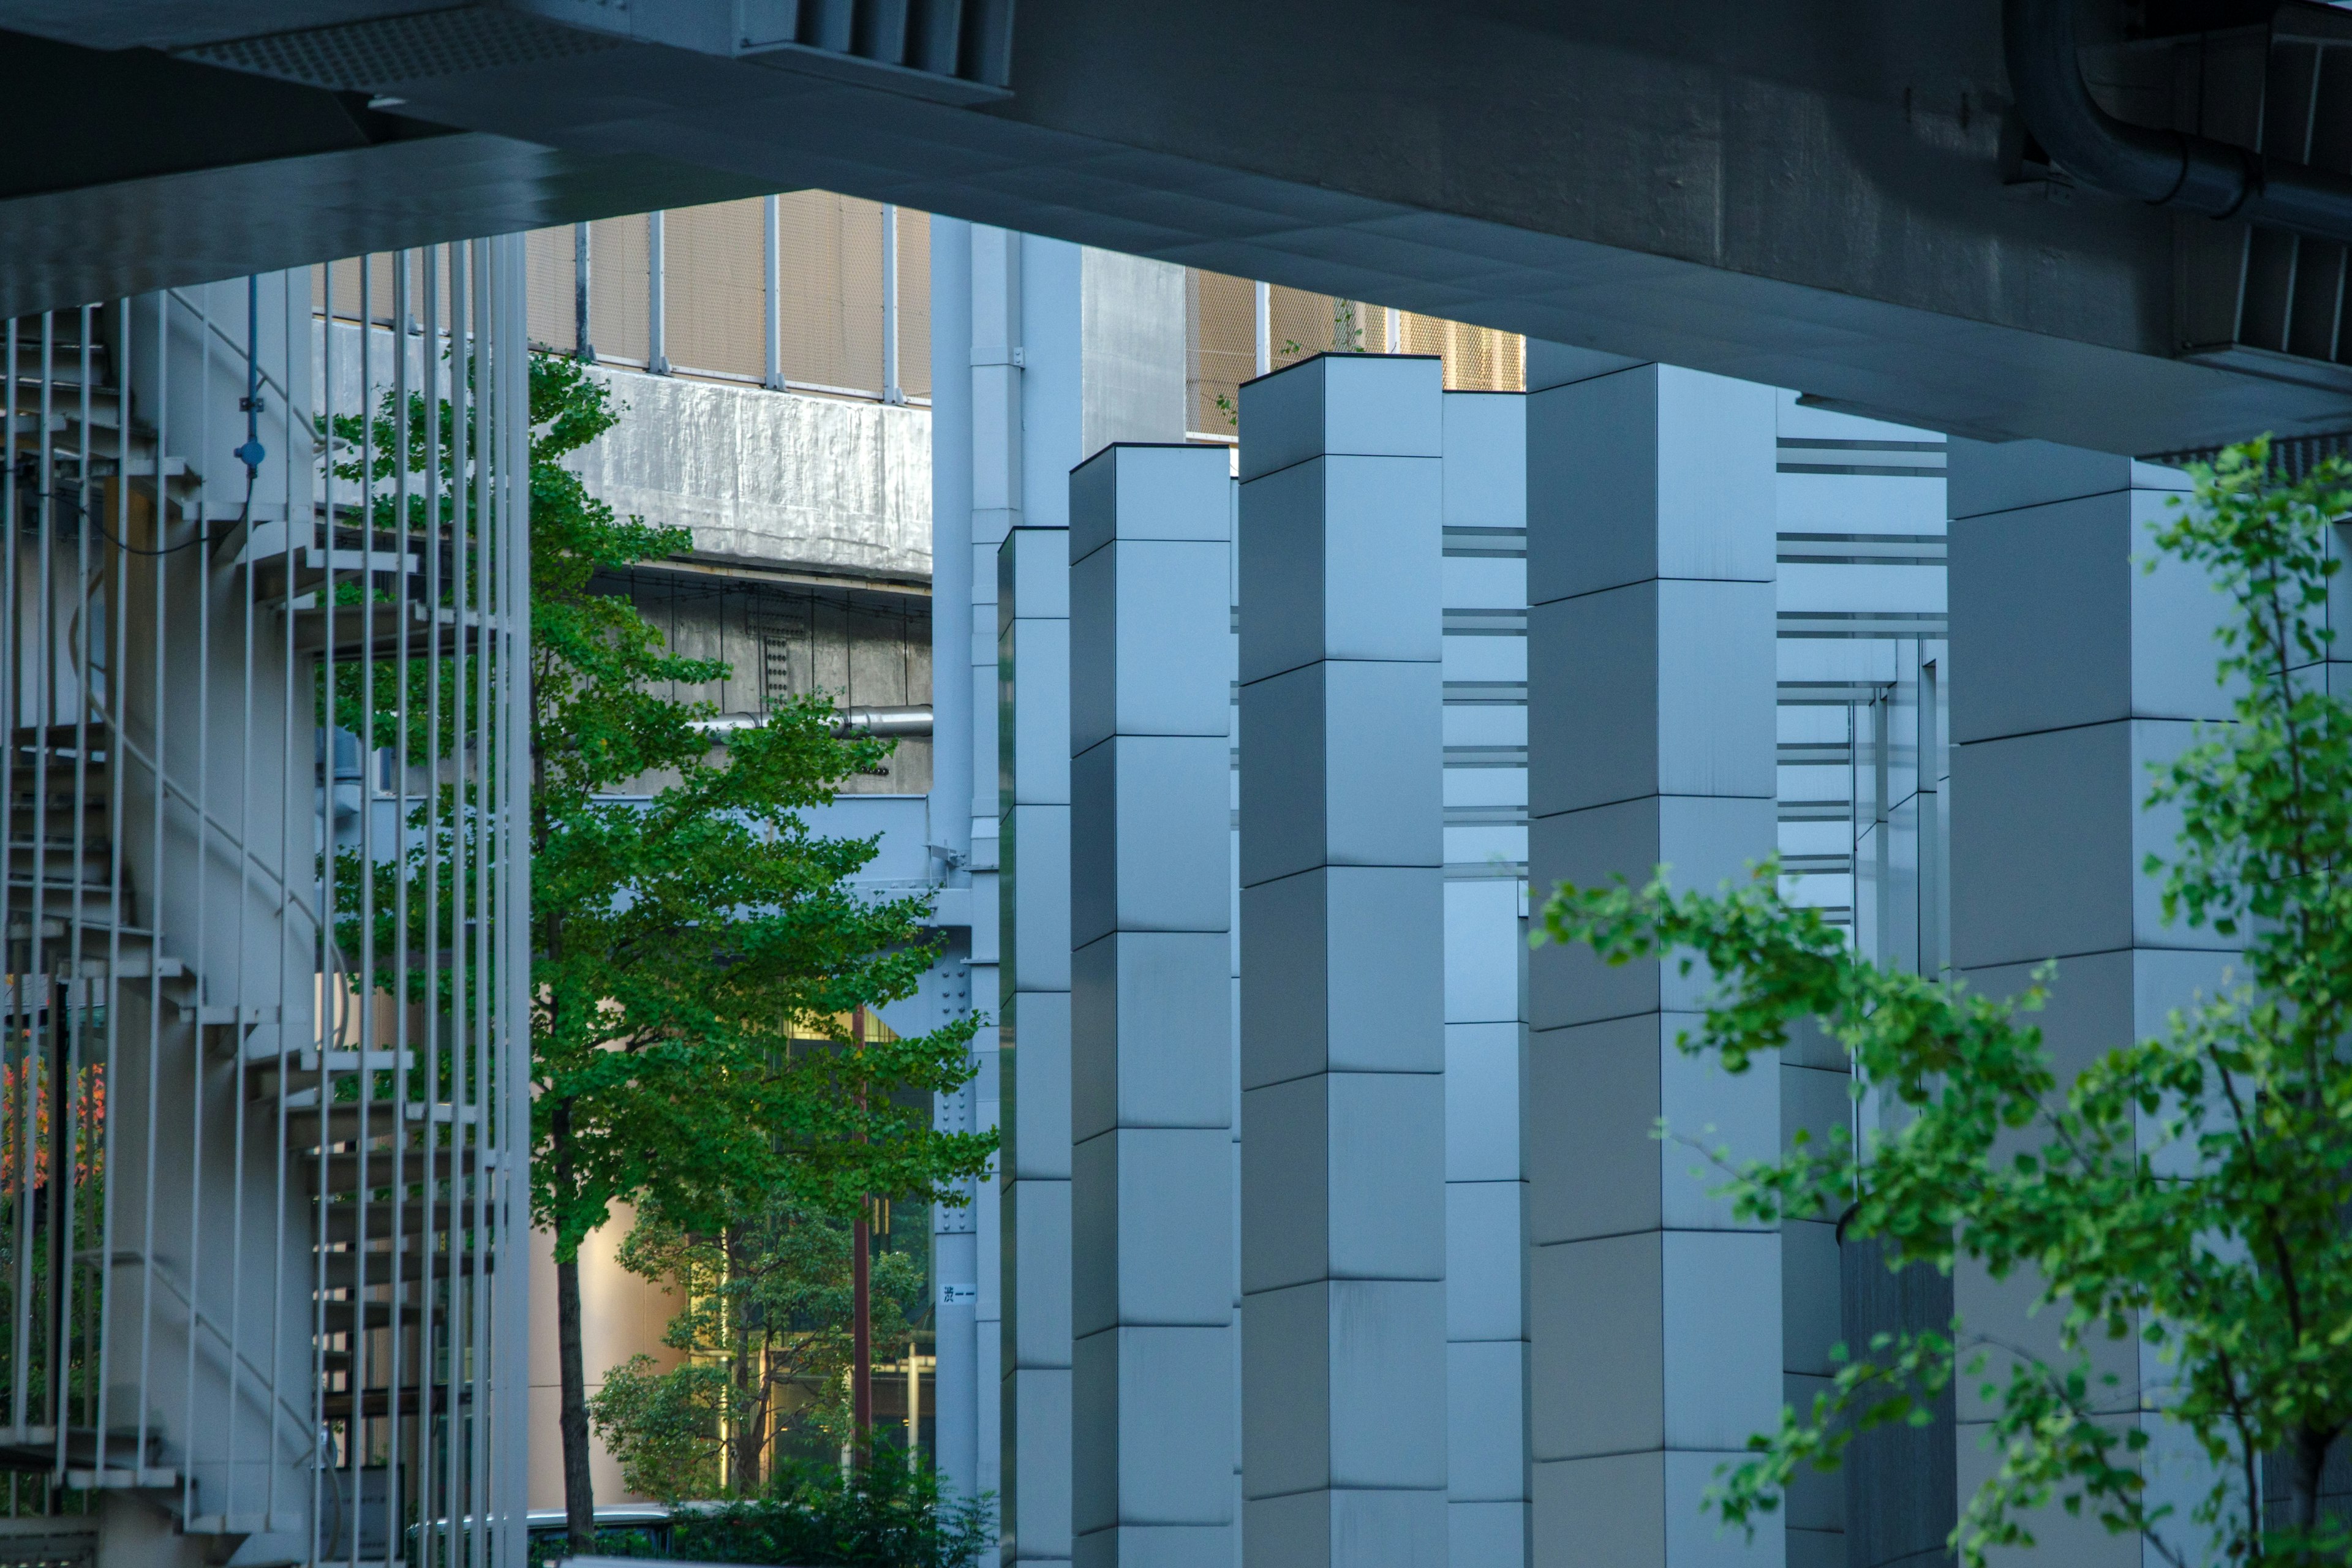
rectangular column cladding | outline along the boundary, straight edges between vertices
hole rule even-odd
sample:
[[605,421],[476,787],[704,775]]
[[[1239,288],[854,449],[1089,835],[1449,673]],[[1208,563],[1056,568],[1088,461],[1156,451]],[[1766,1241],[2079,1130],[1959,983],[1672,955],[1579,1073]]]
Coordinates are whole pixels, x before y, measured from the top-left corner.
[[1078,1568],[1231,1568],[1234,1559],[1234,1396],[1229,847],[1229,483],[1225,451],[1206,447],[1117,445],[1082,464],[1070,477],[1073,1510]]
[[1002,1151],[1003,1520],[1005,1561],[1063,1561],[1070,1556],[1070,1425],[1069,816],[1067,534],[1064,528],[1020,526],[1010,530],[998,553],[999,791],[1002,802],[1000,1077]]
[[[2039,963],[2057,962],[2048,1006],[2035,1020],[2063,1082],[2111,1047],[2163,1032],[2169,1011],[2222,985],[2233,951],[2210,930],[2167,923],[2146,857],[2173,853],[2178,811],[2144,809],[2150,768],[2180,753],[2198,721],[2226,719],[2231,694],[2216,684],[2214,631],[2231,605],[2200,571],[2163,556],[2147,572],[2133,556],[2156,556],[2147,531],[2188,483],[2183,474],[2126,458],[2030,441],[1993,445],[1954,439],[1949,446],[1952,783],[1950,885],[1953,964],[1972,989],[1998,997],[2023,990]],[[2023,1273],[2000,1282],[1963,1261],[1952,1274],[1954,1310],[1972,1331],[2057,1357],[2056,1313],[2026,1313],[2038,1285]],[[2050,1509],[2029,1519],[2045,1558],[2097,1568],[2141,1562],[2137,1542]],[[2148,1417],[2152,1447],[2142,1461],[2153,1501],[2178,1503],[2183,1519],[2211,1475],[2179,1431]],[[2165,1403],[2168,1370],[2137,1338],[2092,1342],[2096,1368],[2119,1379],[2102,1401]],[[1962,1504],[1999,1459],[1978,1442],[1993,1411],[1976,1396],[1979,1379],[1962,1379],[1958,1392],[1957,1499]]]
[[[1777,1423],[1781,1397],[1780,1238],[1735,1221],[1702,1152],[1728,1147],[1734,1159],[1770,1156],[1779,1143],[1780,1073],[1764,1061],[1737,1079],[1676,1048],[1676,1036],[1697,1026],[1704,979],[1654,962],[1606,969],[1585,950],[1546,947],[1532,955],[1522,1126],[1528,1176],[1529,1417],[1533,1561],[1565,1567],[1780,1562],[1783,1549],[1777,1513],[1747,1547],[1702,1512],[1701,1497],[1717,1467]],[[1531,887],[1539,899],[1557,883],[1644,882],[1662,862],[1679,886],[1709,889],[1738,878],[1775,847],[1775,411],[1771,389],[1662,366],[1639,365],[1579,379],[1571,352],[1531,348],[1528,450]]]
[[1447,1487],[1442,829],[1442,377],[1433,358],[1321,356],[1244,387],[1240,553],[1244,1562],[1252,1568],[1419,1568],[1445,1561]]

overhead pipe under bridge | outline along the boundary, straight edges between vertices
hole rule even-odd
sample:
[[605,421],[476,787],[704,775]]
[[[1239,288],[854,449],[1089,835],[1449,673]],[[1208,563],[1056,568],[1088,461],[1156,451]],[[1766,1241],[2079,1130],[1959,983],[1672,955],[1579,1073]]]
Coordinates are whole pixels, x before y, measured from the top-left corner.
[[2352,243],[2352,175],[2179,131],[2139,126],[2111,115],[2094,100],[2082,73],[2076,33],[2077,0],[2003,0],[2004,33],[2011,79],[2026,128],[2063,171],[2097,190],[2158,206],[2175,206],[2217,219],[2235,217],[2336,243]]

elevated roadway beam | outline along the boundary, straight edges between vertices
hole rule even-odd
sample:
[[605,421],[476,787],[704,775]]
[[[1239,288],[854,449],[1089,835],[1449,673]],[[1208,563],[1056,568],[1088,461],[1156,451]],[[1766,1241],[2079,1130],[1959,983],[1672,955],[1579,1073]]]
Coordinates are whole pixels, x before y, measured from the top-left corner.
[[[2243,227],[2096,197],[2037,174],[2011,106],[1996,0],[1800,0],[1768,7],[1721,0],[1570,7],[1523,0],[1284,0],[1215,9],[1176,0],[1021,0],[1003,96],[955,97],[914,72],[813,71],[809,58],[650,42],[610,31],[617,11],[572,0],[387,16],[388,0],[345,0],[331,26],[287,0],[191,9],[107,0],[0,0],[0,23],[90,44],[139,46],[360,95],[399,116],[473,132],[369,151],[331,212],[299,226],[301,244],[326,255],[337,226],[380,234],[387,209],[430,238],[518,211],[543,223],[764,188],[820,186],[1175,261],[1496,326],[1633,361],[1653,359],[1798,389],[1827,403],[1979,437],[2035,436],[2111,451],[2176,450],[2268,428],[2291,433],[2352,426],[2352,374],[2333,361],[2213,341],[2213,277],[2182,259],[2238,243]],[[108,209],[109,193],[88,187],[0,202],[0,257],[62,257],[63,268],[162,277],[178,264],[164,238],[132,231],[95,255],[37,215]],[[320,194],[295,157],[183,177],[179,198],[223,229]],[[2261,89],[2220,46],[2197,60],[2210,118]],[[0,258],[0,309],[53,301],[60,266]],[[259,262],[218,245],[185,263],[216,276]],[[2145,50],[2116,69],[2147,99]],[[2103,3],[2085,8],[2085,38],[2102,38]]]

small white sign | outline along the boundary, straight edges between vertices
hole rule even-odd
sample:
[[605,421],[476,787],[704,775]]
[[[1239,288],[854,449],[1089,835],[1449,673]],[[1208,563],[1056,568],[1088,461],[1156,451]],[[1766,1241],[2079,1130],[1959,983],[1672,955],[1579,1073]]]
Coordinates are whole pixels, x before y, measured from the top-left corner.
[[940,1287],[940,1305],[944,1306],[964,1306],[977,1304],[977,1286],[972,1284],[941,1283]]

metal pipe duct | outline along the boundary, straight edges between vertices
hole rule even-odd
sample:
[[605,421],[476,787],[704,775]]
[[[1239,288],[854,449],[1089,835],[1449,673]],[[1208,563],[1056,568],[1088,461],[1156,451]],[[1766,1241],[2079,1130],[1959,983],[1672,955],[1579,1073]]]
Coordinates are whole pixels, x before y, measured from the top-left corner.
[[856,707],[845,710],[836,729],[840,734],[890,738],[928,737],[933,733],[933,711],[929,704],[907,706]]
[[2352,244],[2352,178],[2189,133],[2127,124],[2095,103],[2083,79],[2074,37],[2074,0],[2004,0],[2005,45],[2011,85],[2026,126],[2055,163],[2093,188],[2158,205],[2177,205],[2217,218],[2236,217],[2325,239]]
[[[864,736],[897,739],[930,736],[933,731],[933,710],[929,704],[902,706],[859,706],[844,710],[835,721],[835,734],[843,737]],[[694,728],[720,739],[736,731],[758,726],[762,721],[755,715],[736,714],[695,722]]]

